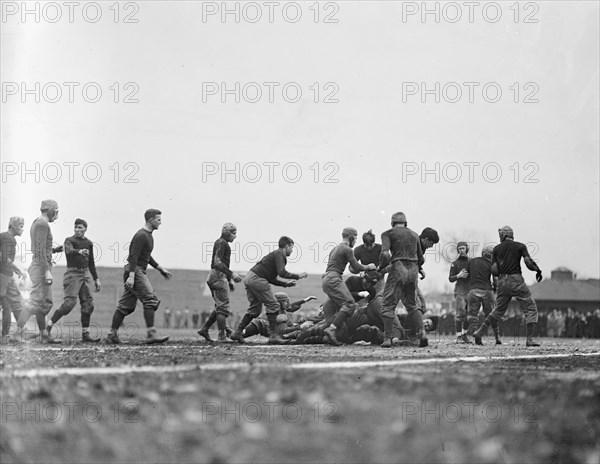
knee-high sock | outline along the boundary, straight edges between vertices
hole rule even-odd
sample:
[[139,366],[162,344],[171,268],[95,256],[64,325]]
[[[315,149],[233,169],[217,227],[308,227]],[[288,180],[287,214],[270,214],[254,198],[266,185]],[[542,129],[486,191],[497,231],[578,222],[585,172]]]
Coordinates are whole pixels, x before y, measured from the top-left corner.
[[36,315],[36,319],[38,326],[39,329],[42,333],[46,328],[46,319],[45,315],[41,313],[37,313]]
[[114,332],[118,331],[123,322],[125,317],[120,311],[116,310],[113,316],[111,327],[111,330]]
[[216,319],[217,325],[219,332],[220,333],[224,333],[226,328],[226,316],[222,314],[217,314]]
[[494,320],[491,321],[491,325],[495,336],[497,338],[499,338],[499,330],[498,321],[494,319]]
[[238,326],[237,331],[242,332],[246,327],[254,318],[251,314],[246,313],[243,317]]
[[154,309],[150,308],[144,308],[143,314],[146,325],[146,327],[151,328],[149,327],[154,327],[154,319],[155,313]]
[[206,321],[201,330],[205,331],[209,329],[215,322],[217,318],[217,315],[216,310],[213,310]]
[[4,336],[8,335],[10,329],[11,319],[11,313],[10,309],[4,300],[2,303],[2,317],[3,315],[2,324],[2,333],[1,331],[2,336]]
[[394,320],[393,318],[383,317],[384,333],[385,338],[391,338],[393,330]]
[[89,328],[91,319],[91,315],[86,313],[82,313],[81,316],[81,320],[82,328],[85,329]]
[[411,321],[413,326],[416,333],[419,338],[423,338],[425,335],[423,327],[423,320],[422,313],[419,311],[413,311],[412,313],[408,315],[409,320]]
[[51,318],[51,322],[54,324],[64,316],[64,314],[62,311],[62,306],[56,310],[53,314]]

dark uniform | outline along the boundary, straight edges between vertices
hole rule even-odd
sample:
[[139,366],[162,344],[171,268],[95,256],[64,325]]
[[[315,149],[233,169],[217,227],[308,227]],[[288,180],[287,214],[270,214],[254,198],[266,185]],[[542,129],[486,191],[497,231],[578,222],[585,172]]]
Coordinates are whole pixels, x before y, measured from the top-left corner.
[[[151,256],[154,245],[154,241],[152,233],[142,227],[133,237],[130,244],[127,262],[124,268],[123,281],[126,282],[130,272],[135,272],[135,278],[133,288],[129,289],[125,289],[118,302],[117,309],[123,316],[127,316],[135,311],[138,298],[142,304],[145,314],[150,311],[153,313],[159,308],[160,301],[156,295],[147,276],[147,269],[148,265],[157,268],[158,264]],[[116,329],[119,327],[112,327]]]
[[[269,325],[270,343],[280,343],[284,341],[280,336],[278,324],[276,319],[280,309],[280,305],[272,291],[271,285],[283,287],[293,286],[293,281],[300,279],[300,275],[291,273],[286,270],[287,258],[285,248],[294,242],[283,245],[280,239],[280,248],[266,255],[249,271],[244,280],[248,300],[250,305],[231,338],[243,344],[243,331],[250,322],[261,314],[263,305],[265,305]],[[291,281],[282,281],[278,278],[289,279]]]
[[[483,257],[477,257],[470,260],[467,267],[469,274],[469,292],[467,296],[468,308],[468,314],[467,318],[469,325],[469,334],[473,332],[479,324],[479,319],[478,317],[480,309],[483,305],[483,312],[487,317],[494,308],[494,293],[491,281],[492,275],[492,265],[490,260]],[[501,344],[499,334],[498,321],[493,320],[492,325],[497,344]]]
[[[467,300],[467,296],[469,292],[469,278],[458,278],[457,276],[463,269],[467,269],[469,262],[469,258],[466,256],[459,256],[456,260],[451,263],[449,275],[449,281],[453,283],[455,282],[454,294],[456,307],[455,315],[456,333],[460,336],[467,327],[467,311],[468,305]],[[458,242],[461,244],[464,242]]]
[[[425,263],[419,236],[409,228],[400,226],[390,229],[382,234],[382,256],[387,258],[386,252],[391,252],[391,265],[383,293],[382,317],[384,318],[385,332],[385,338],[391,340],[394,316],[396,316],[396,307],[399,301],[402,302],[418,330],[425,347],[426,339],[422,330],[422,314],[418,309],[416,298],[417,292],[417,285],[419,268]],[[386,259],[382,259],[380,267],[387,265]]]
[[521,258],[530,258],[526,245],[522,243],[510,240],[506,240],[495,247],[493,251],[492,262],[497,264],[499,273],[497,294],[495,307],[493,312],[488,319],[498,319],[502,318],[512,298],[515,297],[519,303],[522,311],[525,317],[526,323],[537,323],[538,319],[538,312],[536,303],[532,297],[529,289],[525,283],[522,276],[520,264]]
[[539,283],[542,279],[542,273],[536,263],[531,259],[526,246],[522,243],[513,240],[513,231],[510,227],[506,226],[498,230],[502,242],[494,248],[492,254],[492,272],[498,276],[496,301],[494,310],[487,316],[485,321],[477,331],[473,334],[477,344],[481,344],[481,338],[492,321],[499,321],[504,315],[512,298],[515,297],[519,303],[526,322],[526,346],[540,346],[532,339],[538,319],[537,306],[531,295],[530,291],[522,278],[520,263],[522,258],[529,269],[536,272],[536,279]]
[[[90,273],[94,281],[98,279],[93,252],[93,242],[86,237],[82,237],[72,236],[65,239],[64,245],[64,249],[67,261],[67,268],[63,278],[64,300],[60,307],[55,311],[51,318],[51,322],[50,326],[54,324],[64,316],[70,313],[75,306],[77,297],[79,297],[81,308],[81,323],[84,330],[89,328],[91,316],[94,310],[94,301],[89,287]],[[88,250],[89,254],[85,256],[80,253],[80,250]]]

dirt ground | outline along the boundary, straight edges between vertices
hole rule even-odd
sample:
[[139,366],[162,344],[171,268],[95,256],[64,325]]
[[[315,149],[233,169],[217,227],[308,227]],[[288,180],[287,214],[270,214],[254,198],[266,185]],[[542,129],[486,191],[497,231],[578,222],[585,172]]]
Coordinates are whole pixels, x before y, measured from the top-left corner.
[[457,345],[451,337],[431,337],[431,346],[424,349],[403,347],[388,350],[367,345],[342,346],[269,346],[259,337],[246,345],[205,343],[191,330],[168,331],[173,337],[164,345],[145,346],[141,334],[132,334],[121,346],[85,345],[75,340],[52,346],[29,343],[1,346],[0,363],[2,406],[0,444],[1,462],[207,462],[211,463],[240,462],[566,462],[596,463],[600,461],[600,342],[588,340],[543,339],[541,348],[525,348],[524,339],[507,339],[498,347],[487,337],[484,347]]

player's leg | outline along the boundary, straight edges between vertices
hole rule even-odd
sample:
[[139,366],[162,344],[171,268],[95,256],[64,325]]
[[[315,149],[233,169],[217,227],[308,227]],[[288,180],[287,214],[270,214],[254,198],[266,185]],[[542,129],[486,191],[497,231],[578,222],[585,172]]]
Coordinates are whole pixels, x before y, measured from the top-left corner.
[[137,268],[135,272],[135,279],[133,289],[133,291],[142,304],[144,318],[147,330],[147,336],[145,340],[146,344],[162,343],[168,340],[168,336],[159,337],[154,325],[155,317],[155,313],[158,309],[160,305],[160,301],[154,291],[148,278],[146,273],[139,268]]
[[402,290],[401,286],[399,265],[400,261],[393,263],[384,287],[383,293],[381,313],[384,329],[384,340],[380,347],[389,348],[392,346],[392,341],[394,322],[396,315],[395,309],[400,299]]
[[253,271],[249,271],[244,280],[244,284],[246,289],[246,295],[249,302],[249,307],[237,327],[235,331],[231,336],[231,339],[239,342],[240,343],[244,343],[244,338],[243,331],[250,322],[261,314],[263,305],[259,297],[261,285],[261,279]]
[[521,276],[516,276],[511,280],[511,285],[515,296],[520,305],[522,311],[525,317],[526,325],[526,346],[531,347],[541,346],[534,340],[533,337],[538,320],[538,312],[537,305],[531,294],[529,289]]
[[408,313],[407,319],[414,328],[418,338],[420,347],[424,347],[428,346],[428,340],[423,325],[423,314],[419,309],[417,301],[418,264],[411,262],[399,261],[400,280],[401,284],[400,298]]
[[67,270],[63,277],[64,301],[59,308],[55,310],[50,319],[46,325],[46,329],[49,335],[50,334],[53,326],[63,317],[69,314],[75,306],[77,296],[83,283],[82,279],[80,277],[80,272],[72,270]]
[[[486,317],[493,311],[494,305],[494,294],[492,290],[488,290],[483,292],[482,299],[483,311]],[[495,319],[491,320],[491,325],[495,338],[496,344],[498,345],[502,344],[500,337],[499,322]]]
[[457,343],[471,343],[467,336],[468,326],[467,311],[468,307],[467,298],[467,293],[458,293],[455,295],[456,307],[456,314],[455,323],[456,327]]
[[479,320],[478,317],[479,312],[482,302],[481,292],[475,289],[471,289],[467,295],[467,320],[469,323],[469,327],[467,333],[468,335],[472,335],[477,329]]
[[9,281],[13,278],[0,273],[0,304],[2,308],[2,327],[1,331],[2,341],[3,342],[7,341],[10,329],[11,321],[11,308],[10,308],[7,296]]
[[352,315],[356,308],[356,304],[352,295],[341,277],[330,275],[327,280],[327,284],[323,289],[327,288],[329,298],[335,305],[340,307],[331,324],[325,329],[325,333],[328,337],[331,344],[340,346],[342,344],[337,339],[337,332]]
[[84,281],[79,292],[79,297],[81,308],[82,341],[86,342],[95,343],[99,342],[100,338],[91,336],[89,330],[91,320],[91,316],[95,308],[94,301],[90,288],[89,277],[84,274]]
[[219,333],[218,334],[218,341],[223,342],[231,342],[232,340],[228,337],[226,332],[227,326],[226,320],[231,313],[230,306],[228,282],[224,277],[215,286],[214,296],[216,309],[215,310],[217,314],[216,319]]
[[[106,342],[110,344],[119,344],[121,342],[118,336],[118,331],[122,324],[126,316],[134,312],[137,304],[137,296],[134,294],[133,289],[128,289],[124,287],[120,298],[117,304],[117,307],[113,315],[111,326],[107,337]],[[125,283],[129,276],[128,266],[125,269],[123,276],[123,282]]]
[[210,336],[209,331],[213,324],[216,322],[217,318],[218,295],[216,293],[216,289],[214,284],[216,283],[216,279],[213,275],[213,270],[211,270],[207,284],[211,292],[211,295],[214,301],[214,308],[200,330],[197,331],[198,335],[202,336],[208,343],[213,343],[214,341]]
[[269,325],[269,344],[285,344],[289,341],[282,338],[280,323],[277,320],[281,306],[274,295],[268,282],[265,279],[257,296],[261,302],[265,306],[267,318]]
[[505,313],[513,296],[513,292],[511,287],[508,283],[508,276],[501,276],[498,280],[497,294],[494,308],[479,328],[473,335],[475,339],[476,344],[481,345],[482,341],[481,339],[494,320],[496,324],[501,320]]

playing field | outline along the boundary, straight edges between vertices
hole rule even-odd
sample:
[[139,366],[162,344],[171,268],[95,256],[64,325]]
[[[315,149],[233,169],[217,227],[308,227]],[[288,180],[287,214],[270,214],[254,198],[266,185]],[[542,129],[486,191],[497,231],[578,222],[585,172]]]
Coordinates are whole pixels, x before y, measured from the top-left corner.
[[144,346],[140,334],[125,338],[122,346],[89,346],[78,343],[51,346],[29,343],[2,346],[1,359],[2,412],[0,442],[2,462],[212,462],[569,462],[598,463],[600,458],[600,342],[585,340],[543,339],[541,349],[526,349],[523,339],[507,339],[501,347],[484,338],[484,347],[456,345],[453,339],[432,337],[430,348],[397,348],[389,350],[368,346],[268,346],[259,338],[244,346],[234,344],[206,345],[190,330],[171,331],[172,339],[164,345]]

